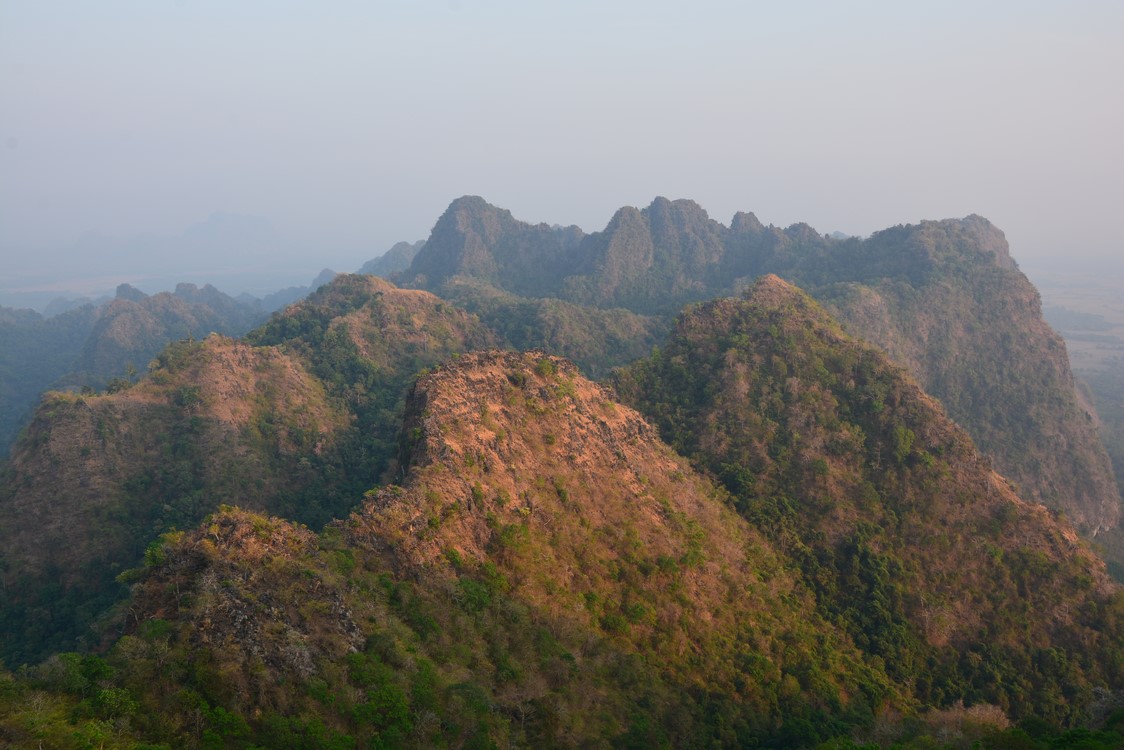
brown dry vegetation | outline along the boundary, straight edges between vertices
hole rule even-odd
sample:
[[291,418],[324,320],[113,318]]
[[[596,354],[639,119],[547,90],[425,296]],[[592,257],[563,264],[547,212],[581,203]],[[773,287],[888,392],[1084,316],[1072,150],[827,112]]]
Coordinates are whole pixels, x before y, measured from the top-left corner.
[[[763,537],[731,512],[719,491],[660,443],[652,428],[631,409],[616,404],[608,390],[581,377],[570,363],[541,353],[517,354],[493,352],[467,355],[418,380],[404,428],[403,462],[410,468],[405,484],[381,489],[347,527],[354,544],[379,550],[399,574],[435,582],[492,564],[508,579],[511,595],[564,630],[601,629],[623,645],[676,664],[680,678],[710,688],[734,691],[735,673],[728,644],[738,643],[791,670],[775,639],[796,627],[802,641],[816,631],[845,652],[849,648],[825,631]],[[818,664],[840,697],[861,664]],[[819,661],[810,648],[789,655],[788,662]]]

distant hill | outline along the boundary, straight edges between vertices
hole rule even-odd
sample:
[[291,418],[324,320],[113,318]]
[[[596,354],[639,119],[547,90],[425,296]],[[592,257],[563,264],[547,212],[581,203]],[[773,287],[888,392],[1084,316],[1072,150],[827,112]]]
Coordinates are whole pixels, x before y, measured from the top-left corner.
[[584,235],[578,227],[558,228],[544,224],[532,225],[514,219],[509,211],[492,206],[479,197],[468,196],[455,200],[438,220],[429,237],[401,278],[401,283],[435,290],[451,278],[460,275],[474,277],[519,296],[552,296],[560,281],[569,271]]
[[15,310],[0,307],[0,455],[6,455],[8,448],[29,416],[42,391],[73,370],[73,363],[100,317],[101,309],[91,304],[47,318],[31,310]]
[[293,286],[265,295],[261,300],[260,305],[263,310],[268,313],[274,312],[303,299],[309,294],[322,286],[331,282],[338,274],[330,269],[323,269],[312,282],[309,286]]
[[669,323],[665,318],[641,315],[620,308],[604,309],[580,305],[555,298],[520,297],[478,280],[465,277],[455,277],[439,288],[440,295],[475,315],[498,336],[504,345],[517,350],[543,349],[570,359],[589,377],[599,378],[607,376],[611,370],[648,354],[667,331]]
[[118,388],[128,379],[134,379],[169,342],[185,338],[202,338],[213,332],[231,336],[242,335],[266,318],[257,303],[240,302],[208,285],[201,288],[191,284],[178,284],[175,291],[148,295],[127,284],[119,285],[114,299],[102,304],[84,306],[46,318],[30,311],[0,318],[0,453],[5,453],[43,391],[49,388],[102,389],[113,383]]
[[144,370],[166,344],[185,338],[202,338],[213,332],[237,338],[263,322],[269,313],[299,301],[334,278],[337,273],[325,268],[309,286],[287,288],[258,299],[246,294],[234,299],[209,285],[177,284],[174,291],[149,295],[128,284],[119,285],[112,299],[73,305],[60,300],[47,315],[28,310],[0,310],[0,453],[5,453],[43,391],[50,389],[91,389],[118,388]]
[[263,320],[264,314],[255,307],[245,305],[209,285],[199,288],[192,284],[178,284],[173,292],[164,292],[149,296],[124,283],[117,290],[116,298],[105,306],[63,385],[85,385],[100,389],[111,378],[123,374],[124,366],[131,364],[140,371],[171,341],[189,338],[201,338],[213,333],[230,336],[241,335]]
[[397,243],[384,254],[367,262],[357,272],[361,274],[372,275],[392,279],[402,272],[408,269],[414,258],[424,245],[426,241],[419,241],[414,243],[401,242]]

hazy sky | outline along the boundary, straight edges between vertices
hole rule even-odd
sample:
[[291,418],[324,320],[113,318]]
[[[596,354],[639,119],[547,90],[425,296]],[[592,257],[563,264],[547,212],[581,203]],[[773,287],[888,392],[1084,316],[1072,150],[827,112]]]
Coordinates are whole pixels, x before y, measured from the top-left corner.
[[[66,269],[82,235],[175,237],[217,211],[267,220],[278,238],[274,263],[307,282],[324,265],[347,272],[399,241],[423,238],[452,198],[475,193],[525,219],[600,229],[620,205],[647,205],[655,195],[693,198],[724,224],[740,209],[780,226],[804,220],[821,230],[865,234],[888,225],[980,213],[1005,230],[1017,259],[1112,257],[1124,250],[1124,1],[856,2],[473,1],[99,0],[0,0],[0,288],[37,271]],[[107,281],[125,273],[111,242],[87,240]],[[266,257],[261,249],[219,261],[254,266]],[[153,250],[147,265],[183,264],[183,258],[162,259]]]

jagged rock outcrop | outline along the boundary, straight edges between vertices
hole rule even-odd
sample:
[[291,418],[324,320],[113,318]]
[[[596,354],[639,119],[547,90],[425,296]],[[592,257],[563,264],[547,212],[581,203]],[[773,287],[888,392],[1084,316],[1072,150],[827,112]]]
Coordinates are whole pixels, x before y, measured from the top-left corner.
[[[363,648],[365,637],[354,617],[345,585],[318,554],[320,540],[312,531],[279,519],[223,506],[194,533],[173,532],[152,545],[146,555],[146,570],[132,572],[141,581],[135,586],[124,625],[130,633],[152,632],[154,621],[187,652],[195,657],[198,684],[210,695],[223,695],[229,708],[251,714],[266,707],[283,711],[297,703],[300,696],[291,685],[308,683],[327,663],[340,662]],[[162,698],[170,701],[182,687],[166,680],[154,680],[152,689],[168,691]],[[140,651],[142,639],[130,636],[125,647]]]
[[494,207],[477,196],[465,196],[454,201],[442,216],[402,277],[403,284],[435,290],[453,276],[463,275],[481,279],[520,295],[545,296],[569,265],[583,234],[577,227],[555,228],[544,224],[532,225],[516,220],[509,211]]

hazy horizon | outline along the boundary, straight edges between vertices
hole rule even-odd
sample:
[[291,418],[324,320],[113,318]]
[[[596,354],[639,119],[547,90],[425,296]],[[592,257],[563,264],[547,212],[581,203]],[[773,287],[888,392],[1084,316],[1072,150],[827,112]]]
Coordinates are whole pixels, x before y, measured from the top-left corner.
[[[806,221],[820,231],[865,235],[896,224],[981,214],[1005,231],[1016,260],[1027,269],[1062,263],[1119,267],[1124,117],[1124,6],[1110,2],[1025,2],[910,4],[808,2],[761,8],[739,3],[575,2],[555,7],[508,2],[340,3],[317,7],[288,2],[0,2],[0,251],[5,259],[1,289],[29,279],[120,282],[166,278],[244,291],[221,281],[268,270],[281,286],[307,282],[324,267],[351,272],[398,241],[423,239],[450,201],[463,194],[478,194],[524,221],[572,224],[597,232],[622,205],[646,206],[655,196],[693,199],[723,224],[741,210],[780,226]],[[185,258],[175,250],[190,227],[211,226],[215,216],[235,220],[251,240],[215,257]]]

